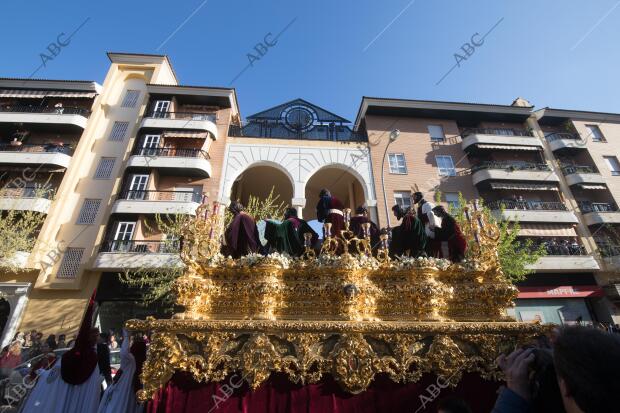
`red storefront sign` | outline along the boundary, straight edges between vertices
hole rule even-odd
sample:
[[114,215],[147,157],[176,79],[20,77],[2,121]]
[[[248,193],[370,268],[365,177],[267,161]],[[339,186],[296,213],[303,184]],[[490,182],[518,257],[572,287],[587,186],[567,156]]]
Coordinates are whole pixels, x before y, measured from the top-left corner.
[[518,287],[519,291],[518,299],[539,298],[580,298],[603,297],[604,293],[601,287],[594,285],[587,285],[585,286],[548,286],[532,287],[526,286],[522,287]]

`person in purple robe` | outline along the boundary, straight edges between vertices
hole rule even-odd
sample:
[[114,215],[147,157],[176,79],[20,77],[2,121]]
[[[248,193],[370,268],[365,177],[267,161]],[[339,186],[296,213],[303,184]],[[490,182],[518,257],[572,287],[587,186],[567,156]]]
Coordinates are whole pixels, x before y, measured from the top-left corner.
[[236,258],[253,253],[259,253],[261,245],[258,230],[254,218],[245,212],[242,204],[234,200],[227,209],[234,215],[232,221],[225,231],[224,238],[225,244],[222,248],[222,254]]
[[344,206],[341,201],[334,196],[333,197],[328,189],[321,189],[319,196],[319,201],[316,208],[317,210],[317,220],[322,223],[331,223],[331,237],[341,236],[341,230],[344,230],[344,217],[343,212]]
[[362,224],[369,223],[370,227],[369,229],[370,233],[371,245],[373,249],[378,247],[380,240],[380,233],[379,229],[376,224],[369,219],[369,213],[367,209],[363,206],[359,206],[356,210],[356,214],[350,218],[350,225],[349,229],[356,237],[361,239],[365,237],[363,228]]

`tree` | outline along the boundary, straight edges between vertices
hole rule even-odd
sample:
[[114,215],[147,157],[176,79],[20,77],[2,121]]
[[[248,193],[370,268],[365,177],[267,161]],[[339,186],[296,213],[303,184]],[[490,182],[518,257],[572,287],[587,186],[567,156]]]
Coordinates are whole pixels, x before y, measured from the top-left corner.
[[[527,266],[533,264],[541,257],[546,256],[546,251],[543,245],[536,246],[531,239],[520,240],[518,237],[520,226],[518,221],[511,221],[511,222],[500,220],[497,217],[481,200],[480,205],[487,222],[494,223],[498,226],[500,233],[498,245],[498,254],[501,268],[504,274],[511,282],[515,283],[523,280],[535,270],[528,269]],[[455,218],[460,226],[466,225],[466,220],[463,208],[469,204],[459,192],[459,197],[458,206],[450,208],[450,212]]]
[[21,263],[16,259],[19,252],[30,252],[34,247],[38,233],[45,219],[45,215],[34,211],[21,211],[10,209],[0,214],[0,266],[5,272],[16,273],[24,269]]

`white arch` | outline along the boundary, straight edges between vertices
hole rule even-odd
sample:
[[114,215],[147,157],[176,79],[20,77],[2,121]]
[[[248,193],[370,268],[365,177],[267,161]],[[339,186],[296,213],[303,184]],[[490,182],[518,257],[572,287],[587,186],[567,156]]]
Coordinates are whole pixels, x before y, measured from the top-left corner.
[[370,187],[366,183],[366,181],[360,173],[350,166],[339,163],[328,163],[320,166],[308,173],[307,178],[304,182],[304,195],[305,193],[305,187],[312,177],[322,170],[329,168],[339,169],[346,172],[350,173],[360,184],[364,192],[364,196],[366,200],[374,198],[369,194]]
[[252,168],[261,166],[265,166],[272,167],[283,173],[288,179],[294,192],[295,186],[295,182],[289,171],[281,165],[275,162],[266,160],[257,160],[247,165],[244,169],[237,171],[232,175],[231,174],[231,179],[227,182],[225,184],[223,195],[228,199],[230,199],[232,188],[234,183],[243,173]]

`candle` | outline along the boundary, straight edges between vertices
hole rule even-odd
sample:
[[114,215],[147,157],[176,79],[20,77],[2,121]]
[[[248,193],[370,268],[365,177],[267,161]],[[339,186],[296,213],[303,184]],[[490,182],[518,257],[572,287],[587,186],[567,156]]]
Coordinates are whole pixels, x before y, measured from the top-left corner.
[[370,235],[370,223],[363,223],[362,225],[364,237],[369,237]]
[[213,239],[214,231],[213,227],[211,227],[209,233],[209,239]]
[[310,233],[304,233],[304,246],[306,247],[310,247],[311,245],[312,234]]
[[324,223],[324,238],[331,237],[331,228],[332,224],[330,223]]

